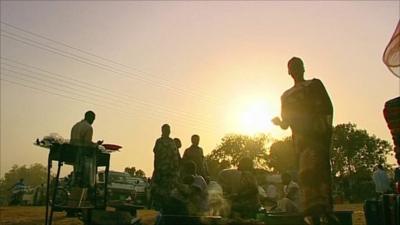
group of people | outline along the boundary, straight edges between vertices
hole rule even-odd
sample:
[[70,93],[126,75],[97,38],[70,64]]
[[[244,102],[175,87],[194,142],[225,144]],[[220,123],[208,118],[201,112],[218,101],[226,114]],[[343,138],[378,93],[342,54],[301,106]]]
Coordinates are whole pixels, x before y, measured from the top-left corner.
[[[281,96],[281,116],[274,118],[272,122],[283,129],[291,128],[296,155],[299,185],[302,195],[301,208],[305,216],[305,221],[309,224],[319,223],[323,221],[336,221],[333,212],[331,181],[331,169],[329,152],[331,144],[332,132],[333,107],[328,94],[322,82],[318,79],[305,80],[304,75],[305,71],[303,61],[297,57],[292,57],[288,63],[288,72],[295,84]],[[171,203],[171,194],[179,192],[181,196],[188,196],[201,195],[202,190],[208,178],[207,170],[202,149],[198,146],[199,142],[199,136],[193,134],[192,141],[192,146],[186,150],[181,158],[178,150],[181,146],[179,139],[171,139],[170,134],[170,126],[166,124],[162,126],[162,135],[156,142],[154,148],[154,169],[151,181],[153,203],[155,207],[164,212],[173,208],[167,205]],[[84,120],[76,124],[71,132],[71,144],[94,146],[100,143],[93,143],[91,139],[93,131],[91,125],[94,120],[94,113],[90,111],[85,116]],[[245,165],[241,170],[241,181],[246,189],[240,191],[245,195],[256,191],[251,184],[254,180]],[[239,197],[245,201],[251,198],[240,196],[236,196],[231,199]],[[237,206],[242,207],[243,203]],[[88,161],[83,158],[83,162]]]
[[184,214],[191,213],[204,210],[204,202],[207,185],[206,180],[208,180],[208,172],[202,148],[199,145],[200,139],[199,135],[194,135],[190,138],[192,143],[190,147],[186,149],[182,157],[181,156],[179,150],[181,146],[181,141],[177,138],[173,139],[170,137],[171,129],[168,124],[164,124],[161,129],[161,137],[157,139],[153,149],[154,155],[154,168],[151,180],[151,194],[153,206],[156,209],[166,213]]
[[[288,63],[288,72],[295,84],[281,96],[281,116],[273,118],[272,122],[283,129],[291,128],[292,136],[296,153],[299,185],[301,192],[301,209],[305,216],[305,221],[309,224],[315,224],[323,222],[338,222],[333,213],[333,206],[331,184],[331,177],[330,152],[332,134],[333,106],[328,94],[322,82],[318,79],[305,80],[304,75],[305,69],[302,59],[293,56]],[[169,193],[179,184],[180,174],[180,160],[178,148],[174,141],[169,137],[170,127],[165,124],[162,128],[162,137],[158,139],[154,148],[154,171],[152,180],[154,189],[153,195],[161,210],[166,209],[169,198]],[[245,159],[239,165],[240,181],[238,186],[233,188],[238,189],[239,196],[230,196],[232,203],[232,209],[247,207],[246,202],[256,202],[251,198],[258,192],[255,179],[251,173],[252,162]],[[200,172],[204,167],[204,162],[197,163],[196,159],[203,159],[203,155],[192,159]],[[293,198],[288,185],[287,200]],[[296,200],[290,203],[300,202]]]
[[209,213],[212,203],[209,202],[209,195],[210,185],[218,186],[221,190],[221,198],[225,198],[233,215],[243,218],[254,218],[257,211],[261,207],[259,197],[258,186],[256,178],[254,174],[254,168],[252,159],[248,157],[243,157],[240,161],[237,170],[224,170],[220,173],[218,181],[210,181],[208,174],[206,161],[204,159],[203,151],[199,146],[199,135],[193,135],[191,139],[192,143],[190,147],[185,150],[182,157],[180,157],[179,149],[181,146],[179,140],[170,138],[170,125],[164,124],[161,129],[161,137],[157,139],[153,150],[154,154],[154,168],[151,180],[151,197],[152,207],[163,214],[182,215],[204,215]]
[[283,173],[281,176],[282,183],[283,187],[281,198],[279,198],[276,202],[276,207],[272,207],[272,211],[285,212],[292,213],[296,213],[300,211],[300,188],[297,182],[294,181],[291,174],[287,173]]

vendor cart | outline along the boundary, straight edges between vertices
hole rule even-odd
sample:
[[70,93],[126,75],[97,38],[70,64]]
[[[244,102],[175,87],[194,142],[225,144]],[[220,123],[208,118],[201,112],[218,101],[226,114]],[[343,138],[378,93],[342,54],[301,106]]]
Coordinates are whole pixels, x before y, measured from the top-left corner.
[[[91,147],[79,147],[68,144],[61,144],[53,143],[50,147],[48,158],[47,177],[46,204],[45,221],[45,225],[52,225],[53,213],[55,208],[69,210],[76,210],[81,211],[84,216],[84,224],[90,224],[91,222],[92,209],[105,209],[107,201],[107,190],[110,156],[109,152],[99,150],[99,149]],[[97,191],[94,192],[95,201],[91,202],[95,204],[81,204],[81,200],[76,204],[56,205],[56,199],[59,183],[60,173],[61,167],[65,164],[70,165],[74,165],[77,159],[82,152],[83,150],[87,156],[89,153],[95,162],[95,169],[97,174],[98,167],[105,167],[105,182],[102,184],[104,192],[103,196],[99,197]],[[57,161],[57,171],[56,176],[54,179],[54,184],[50,184],[51,177],[50,175],[53,161]],[[98,184],[95,178],[94,190],[98,190]],[[52,194],[50,197],[50,189],[52,189]],[[98,198],[102,198],[101,201],[97,201]]]

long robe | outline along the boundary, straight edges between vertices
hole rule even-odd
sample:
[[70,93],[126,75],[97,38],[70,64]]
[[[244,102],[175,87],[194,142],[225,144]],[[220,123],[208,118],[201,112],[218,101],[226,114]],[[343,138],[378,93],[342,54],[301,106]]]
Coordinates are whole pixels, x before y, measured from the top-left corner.
[[153,150],[154,154],[154,168],[152,178],[151,190],[153,201],[154,199],[155,208],[159,210],[163,210],[167,206],[168,200],[172,190],[175,188],[178,180],[179,172],[179,153],[176,146],[174,140],[168,137],[160,137],[156,142]]
[[330,149],[331,145],[333,109],[331,101],[322,82],[317,79],[312,79],[297,84],[288,90],[282,95],[281,100],[282,105],[281,112],[282,121],[290,126],[295,150],[298,159],[299,181],[300,187],[302,191],[302,209],[306,215],[311,215],[327,213],[332,211],[331,184]]

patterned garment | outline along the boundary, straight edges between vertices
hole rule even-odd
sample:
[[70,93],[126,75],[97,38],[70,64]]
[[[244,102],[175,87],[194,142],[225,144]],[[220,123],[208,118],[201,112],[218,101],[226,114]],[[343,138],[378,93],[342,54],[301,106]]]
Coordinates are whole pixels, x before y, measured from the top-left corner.
[[156,140],[155,146],[153,150],[154,154],[154,169],[152,177],[152,184],[151,191],[154,202],[156,209],[162,210],[163,206],[165,206],[166,202],[170,195],[172,190],[176,187],[176,184],[178,180],[179,170],[179,156],[177,148],[172,138],[166,137],[162,137]]
[[331,186],[331,173],[329,152],[331,145],[333,108],[329,97],[322,82],[316,78],[299,83],[285,92],[281,97],[282,107],[282,120],[290,126],[296,154],[298,158],[299,180],[300,187],[302,191],[302,207],[306,215],[319,215],[332,212]]

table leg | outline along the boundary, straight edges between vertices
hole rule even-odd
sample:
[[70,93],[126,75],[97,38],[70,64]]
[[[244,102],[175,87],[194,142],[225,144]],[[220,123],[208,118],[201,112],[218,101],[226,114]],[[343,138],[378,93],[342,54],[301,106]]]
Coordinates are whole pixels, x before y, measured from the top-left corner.
[[49,225],[53,224],[52,223],[52,220],[54,208],[54,206],[58,184],[59,182],[60,169],[62,165],[62,162],[58,161],[58,165],[57,172],[55,180],[54,189],[52,199],[50,214]]
[[48,213],[49,203],[50,187],[50,176],[52,164],[52,162],[49,156],[48,160],[47,173],[47,179],[46,196],[46,204],[45,221],[45,225],[48,225]]

